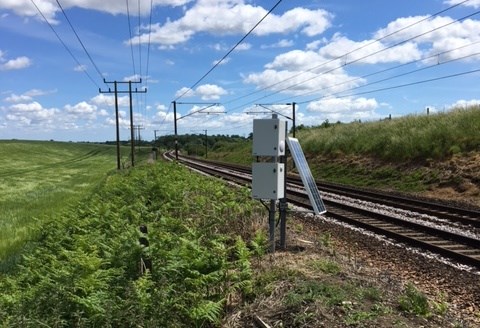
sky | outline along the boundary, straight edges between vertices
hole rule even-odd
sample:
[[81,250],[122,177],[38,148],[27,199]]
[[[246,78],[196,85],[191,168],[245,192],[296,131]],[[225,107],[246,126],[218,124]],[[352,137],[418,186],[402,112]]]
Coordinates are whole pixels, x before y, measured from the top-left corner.
[[0,139],[15,139],[102,142],[116,140],[114,81],[117,81],[120,139],[130,140],[130,99],[128,91],[131,85],[133,121],[143,140],[174,133],[174,106],[177,113],[178,134],[238,135],[247,136],[252,131],[254,119],[270,118],[275,111],[291,128],[294,102],[296,125],[319,125],[327,120],[331,122],[373,121],[404,116],[440,112],[480,103],[480,0],[409,0],[397,1],[375,0],[261,0],[0,0]]

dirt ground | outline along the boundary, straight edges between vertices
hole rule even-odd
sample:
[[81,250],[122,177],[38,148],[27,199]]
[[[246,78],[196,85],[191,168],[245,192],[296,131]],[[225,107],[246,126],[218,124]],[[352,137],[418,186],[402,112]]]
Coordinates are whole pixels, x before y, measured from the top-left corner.
[[[448,263],[440,262],[436,259],[413,252],[402,245],[361,233],[348,227],[317,217],[297,215],[289,221],[287,236],[287,250],[265,255],[258,261],[253,262],[257,277],[275,277],[255,299],[232,312],[223,323],[221,327],[262,327],[258,322],[258,318],[268,325],[263,327],[373,327],[434,328],[440,327],[467,328],[480,327],[480,273],[460,269]],[[343,301],[332,304],[321,298],[309,297],[315,291],[306,291],[305,299],[294,307],[288,305],[295,291],[307,281],[314,285],[351,286],[360,286],[363,291],[375,290],[380,291],[377,298],[363,300],[364,304],[360,304],[357,298],[359,291],[352,291]],[[412,284],[420,293],[428,298],[430,314],[426,316],[406,312],[399,309],[399,299],[405,290],[407,284]],[[315,266],[320,263],[335,263],[338,267],[338,271],[328,272]],[[336,298],[333,291],[328,297]],[[267,278],[258,278],[262,281]]]
[[454,155],[450,160],[439,162],[429,162],[428,167],[437,170],[440,174],[440,182],[432,187],[428,191],[421,194],[423,196],[462,203],[466,203],[480,208],[480,152],[473,152],[465,155]]

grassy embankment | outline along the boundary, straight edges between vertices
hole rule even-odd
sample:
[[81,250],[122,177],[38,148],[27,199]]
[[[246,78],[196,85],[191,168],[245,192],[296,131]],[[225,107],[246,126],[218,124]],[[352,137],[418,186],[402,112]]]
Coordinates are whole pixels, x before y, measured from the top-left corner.
[[[444,176],[433,163],[464,155],[473,152],[480,152],[480,108],[475,106],[468,109],[458,109],[453,111],[431,115],[409,116],[376,122],[341,124],[323,124],[316,127],[298,129],[296,136],[300,141],[314,176],[318,179],[340,183],[362,186],[385,188],[402,191],[423,191],[439,184],[462,184],[462,177],[455,175]],[[251,165],[251,143],[247,142],[241,145],[224,145],[210,151],[209,158],[235,162]]]
[[2,267],[6,264],[5,259],[13,254],[24,245],[25,241],[31,238],[31,233],[47,219],[56,215],[66,207],[77,202],[96,187],[104,178],[109,171],[115,168],[115,148],[110,146],[91,144],[86,144],[32,141],[0,141],[0,256]]
[[[411,284],[388,293],[372,279],[351,276],[351,270],[334,261],[336,257],[330,235],[316,236],[315,249],[304,253],[279,253],[277,257],[266,253],[266,212],[259,203],[252,200],[248,189],[233,188],[220,181],[196,174],[174,163],[161,162],[110,175],[98,189],[75,206],[59,213],[39,230],[39,237],[30,248],[24,250],[21,263],[8,272],[0,273],[0,327],[240,327],[252,325],[252,314],[260,314],[270,322],[282,323],[282,327],[312,327],[322,325],[334,327],[355,326],[429,327],[452,326],[452,320],[444,320],[449,304],[432,302]],[[153,270],[144,276],[140,275],[138,265],[141,257],[152,260]],[[148,238],[150,246],[145,249],[140,246],[139,237]],[[139,233],[139,225],[148,226],[148,234]],[[301,231],[300,223],[296,223],[295,230]]]

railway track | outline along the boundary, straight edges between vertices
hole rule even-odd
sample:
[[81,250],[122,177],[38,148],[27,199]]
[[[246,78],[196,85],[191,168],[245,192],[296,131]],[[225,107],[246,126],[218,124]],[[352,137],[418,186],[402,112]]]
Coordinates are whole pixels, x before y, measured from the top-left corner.
[[[399,241],[418,248],[424,249],[470,266],[480,268],[480,212],[436,203],[364,190],[332,184],[319,183],[318,187],[322,194],[328,211],[326,216]],[[244,185],[251,185],[251,171],[248,167],[181,157],[179,161],[198,171]],[[287,202],[303,207],[311,209],[311,205],[298,177],[292,176],[287,179]]]

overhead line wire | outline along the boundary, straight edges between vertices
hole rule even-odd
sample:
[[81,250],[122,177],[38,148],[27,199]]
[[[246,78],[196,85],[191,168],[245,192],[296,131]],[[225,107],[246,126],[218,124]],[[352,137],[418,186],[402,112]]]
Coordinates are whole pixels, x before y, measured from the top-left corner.
[[[438,27],[434,28],[430,30],[396,43],[387,47],[364,56],[351,61],[347,64],[358,62],[371,56],[377,55],[382,52],[388,50],[405,43],[445,27],[451,25],[460,21],[471,17],[480,13],[480,10],[455,20]],[[336,70],[345,66],[346,65],[341,65],[323,72],[316,76],[295,84],[276,91],[264,96],[257,98],[251,102],[246,103],[236,107],[233,109],[237,109],[258,101],[272,96],[281,92],[292,88],[317,78],[321,76]],[[343,57],[342,55],[334,60],[337,60]],[[283,82],[287,80],[287,79],[281,81]]]
[[175,101],[179,99],[185,95],[187,93],[194,88],[207,76],[226,59],[228,55],[234,51],[256,28],[260,24],[261,24],[266,17],[282,2],[282,0],[278,0],[278,1],[260,20],[241,38],[223,57],[213,65],[213,67],[208,70],[203,76],[188,89],[175,99]]
[[[465,0],[461,2],[426,17],[400,29],[383,36],[359,47],[354,49],[334,58],[315,66],[307,70],[298,73],[281,81],[274,83],[253,92],[246,95],[235,98],[225,103],[226,104],[237,101],[269,89],[277,85],[284,83],[308,72],[310,72],[335,61],[343,58],[366,47],[379,42],[389,37],[405,30],[441,14],[465,3],[472,0]],[[381,50],[378,52],[382,52],[403,43],[397,43],[397,44]],[[354,61],[347,63],[351,64],[359,60],[366,58],[377,53],[374,53]],[[272,95],[276,94],[282,91],[286,90],[291,87],[288,87],[275,92]],[[332,69],[321,73],[321,75],[326,74],[334,70]],[[252,103],[256,101],[268,97],[267,96],[254,100]],[[345,66],[344,64],[336,69]],[[311,81],[311,79],[304,81],[305,82]],[[403,42],[407,42],[411,40],[407,40]],[[461,19],[469,18],[465,17]],[[238,106],[243,107],[244,105]],[[293,85],[295,86],[299,84]]]
[[[480,40],[478,40],[469,44],[427,56],[422,58],[398,65],[367,74],[323,88],[316,90],[309,91],[305,93],[300,94],[293,96],[295,98],[306,96],[321,91],[330,89],[342,85],[353,82],[357,80],[369,77],[390,71],[403,67],[424,61],[461,49],[480,43]],[[379,80],[349,89],[338,92],[339,93],[356,89],[374,84],[406,75],[423,70],[439,66],[448,63],[468,58],[469,57],[475,56],[480,54],[480,51],[475,53],[460,57],[441,62],[437,62],[436,64],[424,67],[411,71],[380,80]],[[281,102],[286,100],[290,100],[293,97],[289,97],[276,101]]]
[[[457,58],[446,61],[439,64],[435,64],[417,69],[412,71],[407,72],[390,77],[375,81],[372,82],[365,85],[358,86],[347,90],[339,91],[339,92],[323,96],[317,99],[318,100],[322,99],[327,97],[336,96],[345,92],[354,90],[362,88],[383,82],[411,74],[416,73],[420,71],[426,70],[436,66],[445,64],[464,59],[474,56],[476,56],[480,55],[480,51],[476,53]],[[296,102],[299,104],[303,104],[312,101],[316,101],[314,100],[309,100],[311,101]]]
[[[480,69],[476,69],[468,71],[447,75],[443,76],[429,79],[412,82],[378,89],[372,90],[351,94],[335,97],[338,98],[343,98],[361,95],[373,93],[390,90],[410,86],[427,83],[440,80],[471,74],[475,73],[480,72]],[[330,96],[326,96],[320,98],[302,102],[298,102],[297,104],[302,104],[319,100]]]
[[[32,3],[40,14],[61,43],[67,51],[77,64],[80,68],[81,67],[83,66],[75,56],[73,53],[65,43],[57,32],[53,27],[33,0],[31,0]],[[100,88],[99,86],[91,76],[86,70],[82,69],[82,70],[87,76],[94,85],[98,88]]]

